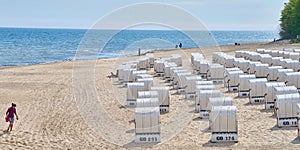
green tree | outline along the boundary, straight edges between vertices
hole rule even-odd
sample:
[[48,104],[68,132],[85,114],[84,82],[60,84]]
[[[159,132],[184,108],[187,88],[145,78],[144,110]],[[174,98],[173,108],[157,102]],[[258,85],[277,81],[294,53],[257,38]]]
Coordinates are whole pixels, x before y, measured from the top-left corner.
[[294,39],[298,36],[296,35],[300,35],[300,0],[291,0],[287,3],[285,3],[285,6],[283,10],[282,9],[281,19],[280,17],[281,25],[280,23],[281,28],[280,35],[282,39]]

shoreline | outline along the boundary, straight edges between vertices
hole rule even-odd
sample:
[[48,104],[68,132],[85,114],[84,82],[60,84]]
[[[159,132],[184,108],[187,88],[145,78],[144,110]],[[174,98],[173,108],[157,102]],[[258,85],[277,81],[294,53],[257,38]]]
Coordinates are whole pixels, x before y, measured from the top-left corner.
[[[222,48],[230,46],[234,46],[234,50],[237,50],[244,47],[253,46],[255,45],[256,47],[258,46],[271,45],[277,44],[278,43],[270,42],[254,42],[252,43],[242,43],[239,45],[229,44],[213,46],[206,46],[195,48],[177,48],[161,50],[149,50],[143,53],[141,53],[141,56],[144,56],[149,53],[153,54],[163,52],[170,52],[180,50],[184,51],[195,50],[207,49],[214,48]],[[60,61],[48,62],[39,63],[33,64],[24,65],[8,66],[2,66],[1,65],[0,70],[5,69],[13,68],[26,67],[38,65],[43,65],[56,64],[69,62],[78,61],[82,61],[87,60],[85,61],[98,60],[117,59],[125,58],[138,57],[138,55],[130,55],[132,56],[116,57],[107,58],[89,59],[77,59],[77,60],[73,58],[65,60]],[[285,44],[278,44],[279,45],[291,45],[289,44],[283,43]],[[299,46],[300,48],[300,45]]]

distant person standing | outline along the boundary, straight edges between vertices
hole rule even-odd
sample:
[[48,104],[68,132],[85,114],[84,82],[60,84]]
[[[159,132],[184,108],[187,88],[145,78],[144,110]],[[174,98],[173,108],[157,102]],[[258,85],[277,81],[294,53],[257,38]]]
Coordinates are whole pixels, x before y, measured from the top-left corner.
[[179,48],[182,48],[182,42],[179,43]]
[[14,122],[14,115],[16,115],[16,119],[18,120],[18,116],[16,110],[16,104],[12,103],[12,106],[9,108],[8,109],[6,113],[6,118],[10,119],[9,120],[9,125],[7,131],[8,133],[8,131],[12,131],[13,126]]
[[141,49],[139,47],[138,52],[138,56],[142,55],[141,54]]

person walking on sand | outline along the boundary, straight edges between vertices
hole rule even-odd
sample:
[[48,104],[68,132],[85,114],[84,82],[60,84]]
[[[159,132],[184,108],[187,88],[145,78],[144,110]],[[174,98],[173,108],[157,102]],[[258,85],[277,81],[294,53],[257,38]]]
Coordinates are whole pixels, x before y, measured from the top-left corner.
[[139,47],[138,52],[138,56],[142,55],[141,54],[141,49]]
[[12,131],[13,126],[14,122],[14,115],[16,115],[16,119],[18,120],[18,116],[16,110],[16,104],[12,103],[12,106],[9,108],[8,109],[6,113],[6,118],[9,118],[9,125],[7,131],[8,133],[8,131]]

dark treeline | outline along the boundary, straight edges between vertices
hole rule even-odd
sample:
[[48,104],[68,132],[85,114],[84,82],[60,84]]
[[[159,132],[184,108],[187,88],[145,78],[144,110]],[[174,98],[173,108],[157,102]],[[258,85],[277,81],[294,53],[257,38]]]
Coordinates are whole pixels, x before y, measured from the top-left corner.
[[280,20],[281,22],[280,27],[281,25],[281,28],[280,35],[282,39],[296,39],[298,34],[300,37],[300,0],[291,0],[287,3],[285,3],[285,6],[283,10],[282,11]]

